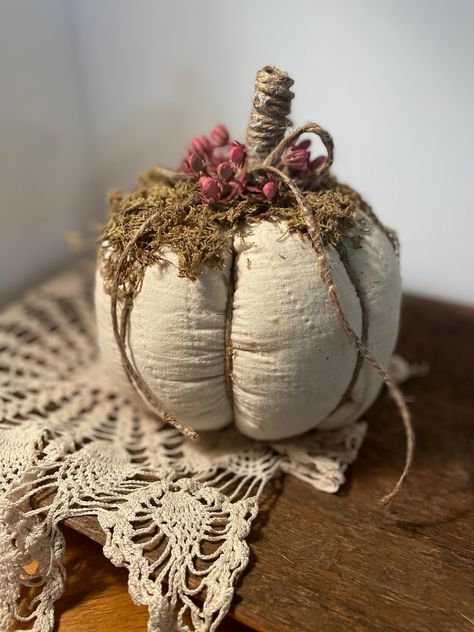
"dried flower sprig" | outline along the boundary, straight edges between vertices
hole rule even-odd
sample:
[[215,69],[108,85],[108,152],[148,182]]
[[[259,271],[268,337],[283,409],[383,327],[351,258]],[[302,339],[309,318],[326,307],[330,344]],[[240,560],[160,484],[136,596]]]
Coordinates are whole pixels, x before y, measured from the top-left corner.
[[[280,191],[279,181],[273,173],[264,171],[256,176],[248,171],[248,156],[246,146],[235,140],[231,141],[227,127],[220,124],[214,127],[209,136],[197,136],[192,139],[187,153],[181,165],[181,170],[198,182],[198,197],[201,202],[209,204],[232,201],[245,194],[256,194],[270,203],[277,201]],[[283,153],[276,167],[293,178],[301,181],[303,189],[310,189],[315,174],[322,166],[326,159],[323,155],[311,160],[311,142],[308,138],[292,145]]]

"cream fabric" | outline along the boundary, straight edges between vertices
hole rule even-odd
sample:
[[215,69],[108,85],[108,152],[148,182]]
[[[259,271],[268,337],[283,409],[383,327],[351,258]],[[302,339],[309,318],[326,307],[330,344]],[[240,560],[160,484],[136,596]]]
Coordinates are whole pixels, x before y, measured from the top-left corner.
[[[209,430],[224,427],[232,421],[232,409],[226,393],[223,362],[224,354],[224,331],[230,269],[229,259],[221,270],[206,269],[196,282],[178,275],[178,257],[171,251],[166,249],[163,253],[163,262],[147,268],[141,290],[135,300],[130,321],[129,345],[136,367],[159,398],[164,410],[174,415],[180,422],[197,430]],[[104,358],[109,361],[114,370],[123,373],[112,332],[110,314],[110,298],[102,292],[101,278],[97,278],[96,287],[96,306],[99,336],[99,346]]]
[[[261,222],[251,226],[242,240],[238,236],[235,243],[237,254],[237,281],[234,302],[232,337],[234,352],[234,386],[235,420],[239,429],[250,437],[261,439],[277,439],[301,433],[315,426],[327,416],[337,405],[351,377],[356,359],[356,352],[344,332],[327,298],[327,291],[320,277],[316,257],[308,238],[295,233],[284,235],[285,227],[282,223]],[[355,291],[335,251],[328,249],[330,259],[343,308],[355,330],[361,333],[361,310]]]
[[[129,344],[137,368],[160,400],[164,409],[185,424],[197,430],[209,430],[224,427],[234,420],[239,430],[250,437],[265,440],[276,440],[304,432],[322,423],[329,427],[343,425],[360,416],[377,395],[381,383],[371,367],[363,367],[350,403],[337,407],[353,375],[357,356],[327,298],[327,292],[319,274],[317,259],[307,237],[288,232],[284,223],[266,221],[249,225],[243,235],[235,235],[235,291],[231,334],[233,351],[233,411],[226,394],[224,372],[224,331],[230,264],[229,258],[221,271],[206,269],[196,282],[177,275],[176,254],[164,252],[167,261],[147,269],[142,289],[136,299],[131,318]],[[348,256],[368,309],[369,325],[369,347],[386,368],[397,337],[400,288],[398,259],[383,232],[364,218],[367,229],[362,235],[362,247],[355,249],[349,237],[344,241]],[[361,302],[336,250],[327,248],[340,302],[349,321],[357,333],[361,335],[362,317]],[[103,358],[118,376],[122,372],[111,330],[109,297],[104,293],[99,275],[96,287],[96,305],[100,347]]]

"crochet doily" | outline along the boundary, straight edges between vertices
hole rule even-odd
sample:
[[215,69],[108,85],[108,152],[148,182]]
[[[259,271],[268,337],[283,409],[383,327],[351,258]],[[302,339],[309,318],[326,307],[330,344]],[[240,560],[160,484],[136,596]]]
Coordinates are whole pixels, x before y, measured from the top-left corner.
[[[214,631],[230,608],[236,580],[248,563],[249,551],[246,539],[258,509],[258,500],[266,483],[280,471],[296,476],[320,491],[335,493],[344,482],[344,471],[355,458],[367,428],[363,421],[335,431],[314,431],[295,439],[269,444],[249,440],[231,429],[203,434],[197,443],[183,438],[175,429],[163,424],[117,390],[98,361],[92,300],[92,271],[89,265],[66,272],[31,292],[5,310],[0,318],[0,407],[0,630],[12,629],[19,620],[24,629],[49,632],[54,628],[54,604],[64,591],[66,579],[63,557],[65,544],[61,529],[63,519],[95,515],[107,538],[102,551],[112,563],[129,569],[129,592],[135,604],[149,606],[149,632],[172,630]],[[25,589],[30,603],[25,608]]]

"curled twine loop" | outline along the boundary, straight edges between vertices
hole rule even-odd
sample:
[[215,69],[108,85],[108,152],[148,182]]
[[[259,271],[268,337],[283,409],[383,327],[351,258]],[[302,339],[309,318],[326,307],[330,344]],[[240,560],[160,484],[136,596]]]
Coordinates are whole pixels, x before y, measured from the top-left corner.
[[[307,207],[301,190],[294,180],[275,166],[286,149],[305,133],[312,133],[320,138],[327,151],[327,159],[316,173],[316,178],[320,178],[327,173],[333,163],[334,153],[334,145],[332,137],[328,132],[315,123],[309,122],[292,130],[275,146],[261,163],[252,168],[250,172],[269,171],[276,175],[293,195],[306,225],[312,246],[316,254],[320,269],[320,276],[326,287],[328,297],[347,336],[363,359],[372,367],[385,383],[390,396],[397,407],[405,430],[406,444],[405,464],[402,473],[392,490],[381,499],[382,504],[387,505],[397,496],[412,466],[415,438],[410,413],[401,391],[391,376],[371,353],[368,347],[351,326],[343,310],[337,294],[334,279],[321,234],[311,210]],[[158,216],[158,211],[145,220],[127,244],[119,259],[112,284],[111,297],[111,309],[113,332],[125,372],[131,384],[153,412],[188,438],[197,439],[198,435],[194,430],[182,424],[175,418],[162,410],[160,403],[130,360],[127,353],[126,340],[130,314],[133,307],[133,300],[130,295],[125,299],[119,324],[118,315],[118,298],[121,272],[136,242]],[[187,174],[155,166],[154,172],[173,182],[190,178]],[[397,244],[389,234],[387,236],[397,252]],[[381,225],[378,219],[376,224]]]
[[118,314],[118,300],[121,272],[134,246],[142,235],[158,216],[160,212],[155,212],[142,223],[124,249],[119,259],[112,283],[111,294],[111,312],[113,333],[120,355],[123,367],[129,381],[136,391],[147,404],[151,410],[167,423],[173,426],[186,437],[197,440],[198,436],[195,431],[179,422],[176,418],[162,410],[161,404],[130,360],[127,353],[127,333],[130,320],[130,314],[133,308],[133,300],[131,295],[127,295],[123,304],[120,320]]

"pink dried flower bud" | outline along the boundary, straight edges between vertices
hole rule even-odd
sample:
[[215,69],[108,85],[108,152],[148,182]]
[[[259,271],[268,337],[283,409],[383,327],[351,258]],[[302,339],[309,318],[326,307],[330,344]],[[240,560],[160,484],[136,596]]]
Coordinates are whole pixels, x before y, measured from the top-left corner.
[[311,171],[316,171],[318,170],[325,164],[326,160],[326,156],[322,155],[311,161],[309,166]]
[[187,166],[190,174],[193,175],[197,175],[203,171],[205,167],[205,164],[201,156],[196,153],[191,153],[188,157],[186,161]]
[[262,191],[265,197],[269,202],[273,202],[276,198],[278,195],[279,191],[278,184],[272,181],[268,182],[263,186]]
[[209,176],[201,176],[199,179],[199,186],[201,190],[201,200],[208,203],[212,203],[217,202],[220,198],[220,190],[219,183],[213,178]]
[[191,143],[192,149],[196,152],[200,154],[207,154],[211,152],[212,148],[210,141],[206,136],[197,136],[192,138]]
[[219,124],[214,127],[212,131],[210,136],[212,141],[216,147],[222,147],[228,144],[229,140],[229,133],[225,125]]
[[308,150],[311,144],[311,139],[305,139],[303,140],[298,142],[295,146],[295,148],[299,149],[303,149]]
[[295,148],[290,149],[284,157],[284,161],[286,165],[293,166],[303,167],[308,164],[310,155],[306,149],[300,149],[295,147]]
[[222,162],[218,165],[216,170],[218,177],[225,181],[231,180],[235,176],[236,171],[235,167],[229,162],[225,161],[226,162]]
[[243,165],[246,159],[247,155],[246,147],[242,144],[237,141],[233,141],[230,146],[228,154],[229,160],[239,167]]
[[310,169],[310,153],[306,147],[306,141],[303,141],[297,145],[293,145],[287,149],[285,153],[284,153],[280,162],[280,168],[289,167],[291,175],[300,175],[307,174]]

